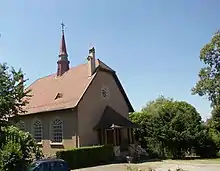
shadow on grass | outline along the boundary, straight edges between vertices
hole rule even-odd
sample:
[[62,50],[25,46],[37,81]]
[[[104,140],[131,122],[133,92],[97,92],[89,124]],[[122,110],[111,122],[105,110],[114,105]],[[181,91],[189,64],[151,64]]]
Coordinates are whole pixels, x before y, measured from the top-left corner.
[[130,163],[128,162],[136,164],[141,163],[152,162],[156,162],[164,160],[164,157],[163,159],[161,158],[151,158],[144,156],[140,156],[142,157],[134,157],[128,158],[124,157],[120,159],[122,160],[117,160],[113,163]]
[[134,161],[131,163],[139,164],[149,162],[156,162],[163,161],[163,159],[155,158],[154,159],[150,158],[141,158],[141,159]]

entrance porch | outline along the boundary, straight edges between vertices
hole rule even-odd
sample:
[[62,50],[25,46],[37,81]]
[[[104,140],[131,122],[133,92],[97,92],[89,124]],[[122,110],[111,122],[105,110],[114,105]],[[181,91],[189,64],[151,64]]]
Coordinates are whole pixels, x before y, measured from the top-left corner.
[[134,141],[133,128],[111,128],[109,129],[101,129],[97,130],[98,134],[99,142],[100,145],[105,145],[110,144],[114,146],[114,151],[116,156],[120,155],[121,152],[124,152],[129,151],[130,153],[130,149],[128,148],[132,148],[130,146],[134,144]]
[[134,147],[134,139],[133,130],[138,127],[137,126],[137,125],[133,123],[126,118],[109,107],[106,107],[102,116],[100,120],[94,129],[97,131],[98,140],[100,145],[110,144],[114,146],[114,150],[115,156],[119,156],[123,154],[124,153],[133,154],[131,153],[135,150]]

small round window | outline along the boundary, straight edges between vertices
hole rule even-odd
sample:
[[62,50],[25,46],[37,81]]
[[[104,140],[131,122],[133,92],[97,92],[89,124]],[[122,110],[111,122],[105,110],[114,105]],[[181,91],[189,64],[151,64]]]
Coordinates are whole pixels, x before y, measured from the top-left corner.
[[102,87],[101,90],[101,95],[103,99],[108,99],[110,94],[109,93],[109,89],[106,87]]

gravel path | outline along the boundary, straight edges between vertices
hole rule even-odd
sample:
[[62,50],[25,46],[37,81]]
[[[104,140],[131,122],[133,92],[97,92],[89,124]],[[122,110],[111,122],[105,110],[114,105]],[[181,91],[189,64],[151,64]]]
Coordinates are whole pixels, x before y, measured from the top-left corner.
[[133,168],[146,169],[149,167],[155,169],[157,170],[155,171],[168,171],[169,168],[172,171],[178,168],[180,168],[185,169],[189,171],[220,171],[220,162],[214,162],[192,161],[175,161],[169,160],[171,161],[150,162],[149,162],[138,164],[116,164],[101,166],[93,167],[89,168],[79,169],[73,170],[76,171],[119,171],[126,171],[126,169],[129,165],[130,166]]

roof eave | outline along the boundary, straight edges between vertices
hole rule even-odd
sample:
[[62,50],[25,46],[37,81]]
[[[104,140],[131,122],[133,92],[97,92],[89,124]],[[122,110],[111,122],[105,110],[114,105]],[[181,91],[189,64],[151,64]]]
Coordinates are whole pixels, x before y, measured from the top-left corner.
[[58,111],[72,109],[73,111],[76,107],[77,106],[73,107],[68,107],[60,109],[55,109],[45,110],[34,112],[26,112],[23,114],[17,114],[20,116],[31,115],[36,114],[49,112],[53,112]]

